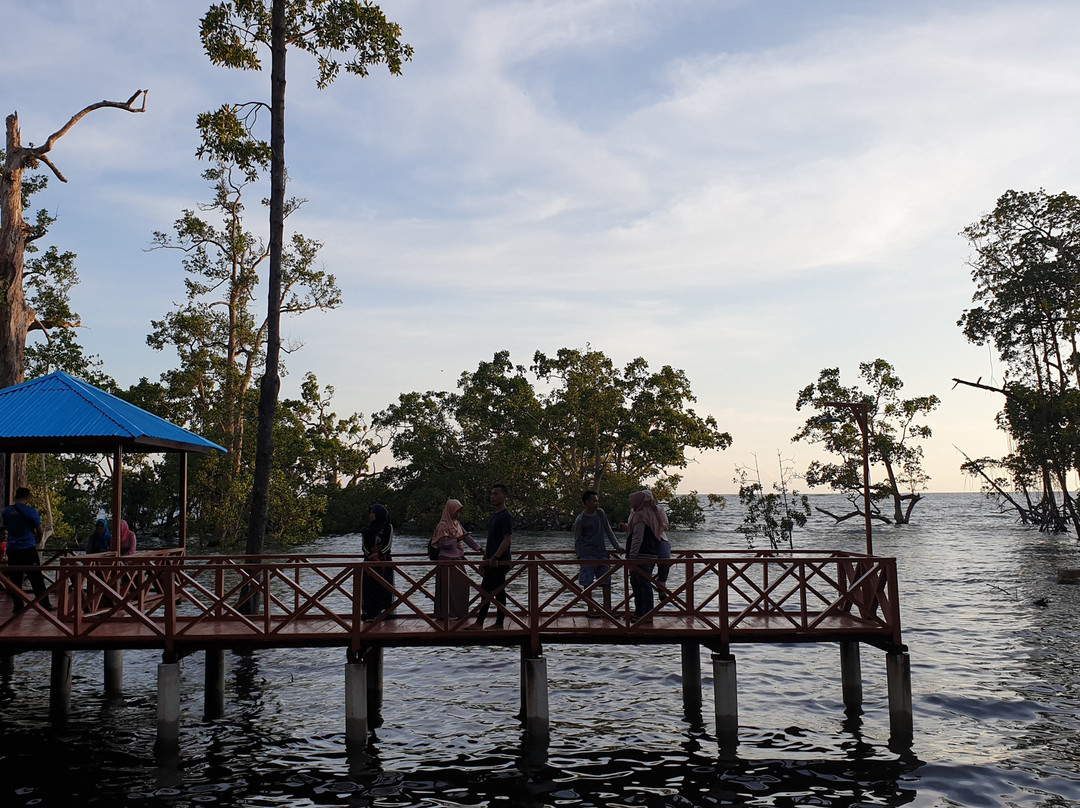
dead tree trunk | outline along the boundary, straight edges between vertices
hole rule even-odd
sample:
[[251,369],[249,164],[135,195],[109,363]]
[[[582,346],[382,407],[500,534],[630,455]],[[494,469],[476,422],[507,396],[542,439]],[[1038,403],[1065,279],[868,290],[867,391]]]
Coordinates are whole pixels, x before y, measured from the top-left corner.
[[[117,108],[135,113],[145,111],[146,90],[139,90],[126,101],[103,101],[87,106],[76,114],[40,146],[23,147],[17,112],[6,117],[6,140],[4,160],[0,172],[0,389],[23,382],[25,377],[25,353],[27,334],[36,319],[36,313],[26,304],[24,288],[24,258],[27,242],[40,235],[23,217],[22,177],[24,170],[35,168],[43,162],[62,183],[68,181],[47,156],[57,142],[80,120],[94,110],[107,107]],[[25,462],[22,455],[15,457],[12,488],[25,484]],[[134,106],[141,96],[141,106]]]

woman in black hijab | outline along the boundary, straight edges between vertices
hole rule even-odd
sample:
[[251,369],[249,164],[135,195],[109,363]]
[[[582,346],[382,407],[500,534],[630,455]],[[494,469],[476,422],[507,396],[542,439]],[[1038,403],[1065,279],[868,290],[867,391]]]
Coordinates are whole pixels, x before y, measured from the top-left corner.
[[362,614],[365,621],[373,620],[389,610],[393,599],[392,589],[395,570],[390,563],[393,539],[393,529],[387,509],[382,504],[375,504],[369,507],[369,523],[361,529],[364,554],[364,560],[370,564],[363,577]]

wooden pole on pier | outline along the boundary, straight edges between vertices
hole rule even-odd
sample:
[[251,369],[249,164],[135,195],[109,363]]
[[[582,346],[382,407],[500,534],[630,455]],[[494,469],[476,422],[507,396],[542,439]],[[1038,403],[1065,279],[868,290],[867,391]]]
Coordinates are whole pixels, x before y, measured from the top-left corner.
[[219,718],[224,714],[225,700],[225,649],[206,649],[205,654],[204,687],[204,718],[210,720]]
[[858,641],[840,641],[841,674],[843,702],[847,712],[862,713],[863,695],[861,669],[860,650]]
[[180,663],[177,661],[161,662],[158,666],[157,688],[157,744],[159,749],[167,750],[179,746],[181,700],[181,680]]
[[62,722],[66,720],[70,712],[73,656],[73,652],[69,650],[52,651],[51,658],[50,683],[50,717],[55,722]]
[[368,707],[368,676],[363,653],[350,651],[345,668],[345,686],[346,742],[348,746],[363,747],[367,742],[369,730]]
[[729,654],[715,653],[712,656],[714,680],[714,705],[717,741],[721,747],[735,746],[738,742],[738,708],[736,662],[735,657]]
[[700,712],[702,705],[702,693],[700,647],[698,643],[687,642],[681,644],[682,690],[683,694],[684,710],[687,714],[695,714]]
[[911,683],[910,656],[907,651],[888,652],[886,658],[889,712],[890,716],[891,745],[909,746],[913,738],[913,713]]

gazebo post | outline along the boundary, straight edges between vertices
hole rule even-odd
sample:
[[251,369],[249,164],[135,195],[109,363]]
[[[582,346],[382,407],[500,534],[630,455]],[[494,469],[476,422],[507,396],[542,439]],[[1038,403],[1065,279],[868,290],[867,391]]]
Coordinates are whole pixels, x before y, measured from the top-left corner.
[[179,549],[186,549],[187,523],[187,504],[188,482],[188,452],[184,451],[181,454],[180,487],[179,541]]
[[5,455],[5,480],[3,505],[6,506],[12,504],[13,500],[14,453],[9,451]]
[[122,489],[122,469],[123,451],[121,446],[117,446],[114,451],[113,464],[113,496],[112,507],[113,525],[112,548],[115,555],[120,557],[120,532]]

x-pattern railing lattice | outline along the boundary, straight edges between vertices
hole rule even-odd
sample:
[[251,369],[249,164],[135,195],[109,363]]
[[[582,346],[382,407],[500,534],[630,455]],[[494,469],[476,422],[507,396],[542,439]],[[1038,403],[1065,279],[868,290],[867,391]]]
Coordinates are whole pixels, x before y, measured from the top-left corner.
[[[436,575],[452,568],[468,581],[471,614],[484,601],[510,630],[524,630],[538,637],[540,633],[581,632],[583,624],[568,619],[587,614],[589,629],[631,631],[629,578],[634,562],[612,557],[610,579],[624,590],[610,602],[599,580],[583,588],[578,580],[579,563],[570,553],[532,551],[518,555],[498,592],[484,592],[480,580],[486,567],[477,562],[434,562],[406,555],[393,561],[394,577],[383,578],[378,566],[339,556],[195,557],[72,558],[62,560],[49,591],[63,603],[59,617],[45,611],[41,599],[18,593],[34,613],[45,614],[54,627],[73,637],[91,637],[119,620],[137,624],[148,635],[167,638],[167,645],[194,640],[204,625],[269,641],[281,634],[312,631],[350,636],[354,645],[362,644],[362,637],[389,621],[412,619],[405,631],[454,634],[468,619],[434,617]],[[810,633],[836,618],[854,618],[869,629],[900,638],[895,561],[847,553],[762,551],[747,553],[695,551],[675,554],[667,584],[652,580],[658,596],[649,616],[680,618],[679,629],[727,636],[733,631],[763,625],[758,618],[768,617],[770,627]],[[390,610],[368,622],[361,620],[360,604],[365,587],[380,586],[390,591]],[[0,586],[13,590],[11,579],[0,570]],[[0,639],[13,618],[0,625]],[[506,593],[507,604],[498,603],[499,592]]]

